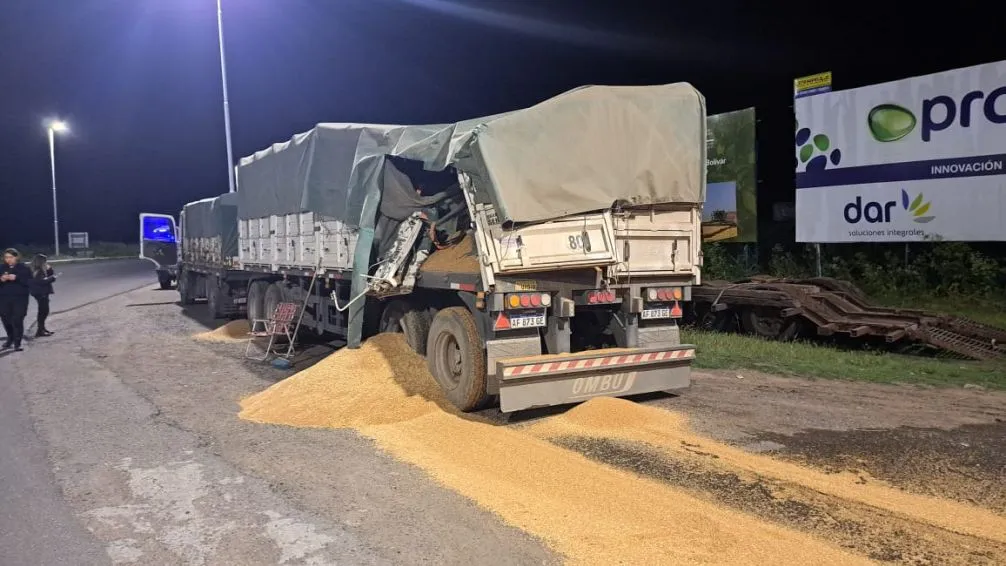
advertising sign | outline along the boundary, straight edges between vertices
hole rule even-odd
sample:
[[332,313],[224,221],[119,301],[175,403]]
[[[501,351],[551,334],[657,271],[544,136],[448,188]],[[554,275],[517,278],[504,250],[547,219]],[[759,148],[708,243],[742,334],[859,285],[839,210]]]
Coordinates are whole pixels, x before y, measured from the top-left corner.
[[707,117],[707,190],[703,213],[702,233],[704,241],[749,243],[757,241],[757,231],[755,143],[755,108],[749,108]]
[[938,239],[952,241],[1006,241],[1006,62],[998,62],[794,100],[796,119],[796,240],[800,242],[906,242]]
[[825,72],[799,78],[794,80],[794,98],[801,98],[831,91],[832,83],[832,72]]
[[89,234],[86,232],[68,232],[68,247],[71,249],[87,249],[89,246]]

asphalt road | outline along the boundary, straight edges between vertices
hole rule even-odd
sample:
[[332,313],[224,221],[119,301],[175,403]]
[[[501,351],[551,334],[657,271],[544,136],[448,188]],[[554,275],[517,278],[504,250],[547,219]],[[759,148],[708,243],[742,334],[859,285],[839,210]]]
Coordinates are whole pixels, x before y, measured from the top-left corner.
[[[110,560],[104,549],[79,522],[63,499],[52,475],[45,446],[37,436],[11,359],[0,358],[0,557],[3,564],[37,565],[42,566],[70,564],[105,564]],[[52,302],[53,315],[49,326],[58,332],[59,314],[157,281],[151,263],[141,260],[115,260],[60,264],[53,267],[62,276],[57,281]],[[40,340],[25,345],[27,349],[44,348],[44,343]],[[33,300],[26,326],[34,320],[35,305]],[[20,354],[9,353],[3,358],[11,358]]]

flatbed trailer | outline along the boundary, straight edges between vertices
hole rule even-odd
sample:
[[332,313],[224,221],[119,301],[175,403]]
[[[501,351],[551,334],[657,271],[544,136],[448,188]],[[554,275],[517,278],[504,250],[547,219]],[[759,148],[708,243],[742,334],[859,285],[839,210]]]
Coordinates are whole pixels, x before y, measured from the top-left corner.
[[1006,358],[1006,330],[958,316],[934,313],[916,309],[894,308],[879,306],[850,282],[826,277],[799,279],[756,277],[733,282],[708,281],[693,290],[694,307],[698,324],[710,329],[742,331],[770,339],[789,340],[802,336],[842,336],[853,339],[878,340],[888,344],[921,344],[961,358],[987,360]]

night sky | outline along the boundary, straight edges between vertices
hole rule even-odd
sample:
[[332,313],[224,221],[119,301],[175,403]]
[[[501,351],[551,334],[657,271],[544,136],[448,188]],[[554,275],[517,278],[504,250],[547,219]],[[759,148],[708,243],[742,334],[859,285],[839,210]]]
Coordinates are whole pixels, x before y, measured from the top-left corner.
[[[680,2],[515,0],[224,0],[225,35],[235,159],[323,122],[445,123],[523,107],[582,84],[649,84],[689,81],[705,94],[710,114],[756,105],[759,115],[759,214],[769,222],[772,201],[792,201],[792,78],[831,69],[837,90],[1006,58],[1006,7],[999,3],[900,3],[798,2]],[[57,175],[61,232],[88,231],[92,240],[135,241],[136,215],[142,211],[176,213],[185,202],[226,192],[227,182],[215,0],[0,0],[0,221],[0,244],[51,241],[52,229],[51,191],[45,121],[49,116],[67,119],[73,131],[57,140]]]

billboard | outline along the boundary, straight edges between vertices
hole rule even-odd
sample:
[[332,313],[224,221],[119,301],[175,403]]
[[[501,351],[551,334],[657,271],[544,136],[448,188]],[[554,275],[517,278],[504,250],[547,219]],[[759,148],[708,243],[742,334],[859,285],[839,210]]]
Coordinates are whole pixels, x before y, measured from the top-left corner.
[[707,191],[703,212],[702,239],[707,242],[728,242],[749,243],[757,241],[755,138],[755,108],[749,108],[707,117]]
[[796,240],[800,242],[907,242],[937,239],[956,241],[1006,241],[1006,62],[997,62],[843,91],[826,93],[795,99],[796,129]]

